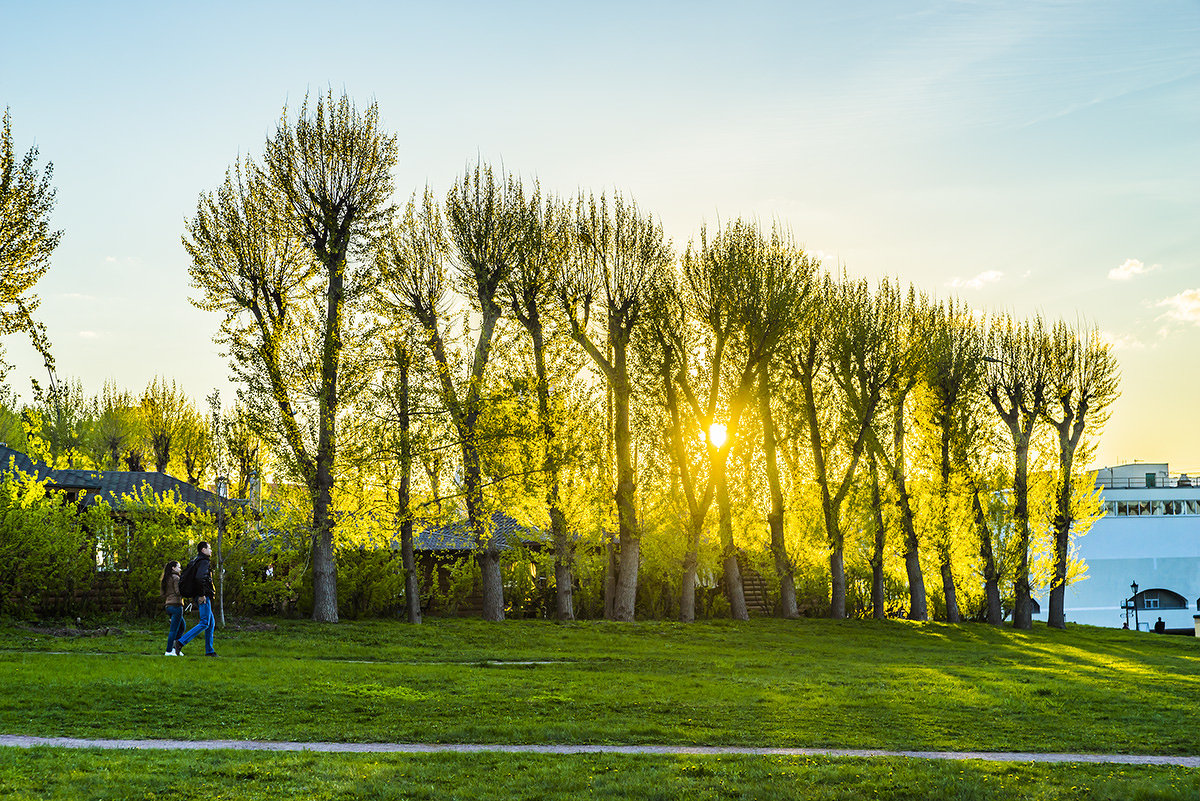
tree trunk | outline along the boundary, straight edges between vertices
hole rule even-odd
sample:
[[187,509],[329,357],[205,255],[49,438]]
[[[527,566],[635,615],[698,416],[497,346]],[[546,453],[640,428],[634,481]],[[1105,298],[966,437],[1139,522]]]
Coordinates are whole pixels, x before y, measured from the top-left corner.
[[575,619],[573,604],[573,574],[571,563],[561,558],[556,553],[555,564],[556,602],[556,618],[560,621],[570,621]]
[[1074,452],[1074,446],[1064,437],[1060,436],[1060,445],[1059,484],[1056,502],[1057,508],[1053,524],[1054,546],[1054,574],[1049,596],[1048,625],[1060,629],[1065,628],[1065,595],[1069,549],[1069,537],[1072,520],[1071,503],[1073,491],[1071,474]]
[[1013,626],[1017,629],[1028,630],[1032,628],[1031,590],[1029,583],[1029,558],[1030,534],[1028,504],[1028,436],[1022,434],[1015,450],[1014,493],[1015,506],[1014,511],[1014,521],[1016,529],[1016,545],[1018,561],[1014,583],[1014,601]]
[[414,554],[411,518],[406,518],[401,525],[401,546],[403,567],[405,571],[405,589],[407,620],[413,624],[420,624],[422,620],[420,586]]
[[799,377],[804,395],[803,407],[808,429],[816,481],[821,493],[822,512],[830,554],[829,560],[831,575],[831,603],[829,616],[834,619],[841,619],[845,617],[846,584],[844,571],[843,542],[836,506],[830,492],[828,472],[817,414],[814,385],[815,379],[814,373],[816,342],[809,344],[807,354],[801,365]]
[[684,559],[680,598],[680,621],[686,623],[693,623],[695,619],[695,600],[698,557],[696,551],[689,546],[689,550]]
[[846,581],[844,567],[843,543],[839,541],[831,544],[830,557],[829,556],[831,576],[831,600],[830,619],[844,619],[846,615]]
[[491,521],[484,516],[480,461],[475,443],[463,440],[464,468],[464,489],[469,523],[477,549],[476,553],[481,572],[482,614],[484,621],[499,622],[505,619],[502,576],[500,569],[500,554],[495,534],[492,530]]
[[919,540],[916,532],[910,498],[907,488],[905,470],[905,449],[906,431],[904,423],[904,397],[896,405],[893,423],[894,462],[892,468],[893,484],[897,494],[897,502],[902,530],[904,534],[904,555],[909,591],[909,605],[908,620],[928,621],[927,599],[919,551]]
[[784,536],[784,503],[779,472],[777,449],[777,437],[771,409],[771,400],[768,370],[769,360],[764,360],[760,370],[758,390],[759,408],[763,429],[764,460],[772,509],[768,515],[770,531],[770,545],[780,586],[781,613],[784,618],[793,619],[798,617],[793,566],[787,552]]
[[483,616],[486,621],[497,622],[505,620],[502,575],[500,565],[500,553],[493,543],[477,555],[477,559],[481,573]]
[[961,615],[957,601],[957,597],[949,551],[945,546],[939,552],[940,569],[947,612],[947,623],[961,623]]
[[954,624],[961,622],[961,615],[958,603],[951,562],[950,545],[949,488],[951,467],[950,462],[950,442],[949,417],[947,413],[943,418],[941,433],[938,495],[939,507],[939,561],[948,622]]
[[604,594],[604,618],[610,620],[615,620],[615,614],[619,566],[618,545],[610,536],[606,536],[606,550],[607,558],[606,563]]
[[733,539],[732,514],[726,475],[723,464],[719,473],[716,477],[716,497],[718,508],[719,526],[723,560],[723,573],[726,595],[730,605],[730,614],[732,619],[742,621],[749,619],[741,573],[737,558],[737,551]]
[[574,546],[570,540],[566,519],[559,502],[559,461],[555,451],[556,426],[549,405],[548,374],[545,361],[545,347],[542,329],[535,305],[524,320],[533,341],[534,360],[537,382],[538,412],[543,434],[544,448],[543,469],[547,484],[546,499],[551,537],[555,550],[556,619],[560,621],[575,620],[573,606],[573,580]]
[[318,464],[318,484],[314,501],[314,531],[312,536],[311,557],[313,568],[313,605],[312,620],[319,622],[338,623],[336,568],[333,545],[333,531],[334,525],[331,512],[331,472],[323,459]]
[[873,456],[871,460],[872,496],[872,506],[874,527],[873,548],[871,559],[872,575],[872,584],[871,595],[873,616],[877,621],[886,619],[884,576],[884,555],[886,535],[876,460]]
[[318,415],[318,435],[314,496],[314,527],[312,555],[314,608],[312,618],[320,622],[338,622],[336,567],[333,545],[332,490],[336,443],[335,428],[338,409],[338,376],[342,343],[341,329],[344,295],[345,252],[334,251],[323,255],[328,274],[326,317],[322,335],[321,380]]
[[614,403],[615,421],[614,442],[617,466],[617,484],[615,496],[618,515],[620,546],[620,559],[613,613],[614,620],[629,622],[634,621],[640,554],[640,536],[635,507],[635,477],[631,454],[630,402],[631,390],[626,361],[626,341],[614,342]]
[[402,345],[396,345],[395,352],[400,381],[399,405],[400,451],[400,481],[397,510],[400,517],[400,532],[402,561],[405,574],[405,597],[408,623],[421,624],[420,589],[415,560],[412,535],[413,523],[410,506],[411,463],[409,370],[410,358],[408,351]]
[[980,543],[980,555],[983,562],[984,581],[987,621],[990,625],[998,626],[1002,624],[1003,616],[998,575],[991,540],[991,533],[979,497],[978,491],[973,485],[971,488],[973,512]]

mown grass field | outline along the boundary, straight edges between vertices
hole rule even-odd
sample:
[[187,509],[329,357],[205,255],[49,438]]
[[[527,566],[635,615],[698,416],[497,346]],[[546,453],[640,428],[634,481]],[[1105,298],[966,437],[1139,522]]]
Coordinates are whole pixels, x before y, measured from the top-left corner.
[[923,799],[1040,799],[1125,801],[1197,798],[1196,777],[1183,768],[1138,766],[1001,764],[977,762],[927,762],[899,759],[851,759],[723,756],[719,757],[475,755],[294,754],[227,752],[194,753],[65,751],[41,748],[30,751],[0,750],[0,793],[15,799],[239,799],[273,801],[289,798],[322,799],[550,799],[554,801],[585,798],[622,799],[817,799],[836,801]]
[[[218,659],[206,659],[195,642],[184,659],[162,657],[165,624],[144,620],[108,636],[65,637],[17,626],[0,626],[0,733],[51,736],[373,742],[571,743],[774,746],[1166,754],[1200,754],[1196,724],[1200,692],[1200,644],[1195,639],[1083,628],[1019,633],[976,625],[803,621],[614,624],[433,620],[420,627],[377,621],[326,625],[280,620],[272,631],[217,631]],[[534,786],[608,797],[891,797],[986,798],[1027,797],[1198,798],[1197,779],[1182,769],[1142,768],[766,758],[470,755],[106,754],[42,750],[0,754],[1,785],[43,777],[45,795],[63,797],[58,777],[100,770],[129,778],[130,797],[152,797],[156,790],[137,776],[216,770],[216,786],[266,794],[281,775],[302,782],[322,776],[322,792],[376,795],[369,783],[410,788],[395,797],[476,797],[471,782],[499,781],[511,770],[513,788],[495,798],[549,797]],[[437,790],[448,775],[462,786],[457,796]]]

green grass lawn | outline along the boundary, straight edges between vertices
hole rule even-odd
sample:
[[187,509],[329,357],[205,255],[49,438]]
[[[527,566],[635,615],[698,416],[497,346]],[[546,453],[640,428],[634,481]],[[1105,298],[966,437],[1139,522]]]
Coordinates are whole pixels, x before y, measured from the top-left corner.
[[[0,733],[89,737],[433,742],[674,744],[1171,754],[1199,753],[1195,723],[1200,687],[1200,641],[1084,627],[1021,633],[976,625],[760,620],[739,624],[481,622],[476,620],[433,620],[419,627],[380,621],[327,625],[281,620],[273,631],[217,631],[218,659],[205,659],[197,642],[183,659],[162,657],[166,620],[134,623],[117,635],[66,638],[12,626],[0,627]],[[295,766],[311,759],[343,794],[372,782],[409,787],[408,796],[437,791],[437,766],[458,765],[453,774],[516,770],[511,798],[543,796],[520,791],[521,777],[610,797],[731,797],[790,797],[763,789],[779,781],[798,797],[910,797],[888,787],[941,787],[932,797],[961,798],[1046,797],[1081,797],[1071,786],[1088,787],[1095,798],[1140,797],[1197,798],[1196,782],[1182,770],[1099,766],[1010,766],[768,758],[553,757],[478,755],[411,756],[246,754],[101,754],[41,750],[24,754],[30,776],[43,764],[46,779],[107,764],[118,777],[140,765],[160,766],[162,775],[212,761],[232,787],[241,786],[237,765],[258,765],[305,780]],[[19,755],[2,753],[3,776],[24,771]],[[153,797],[156,788],[138,783],[137,797]],[[613,770],[629,776],[605,785]]]
[[1040,799],[1133,801],[1137,799],[1180,799],[1196,801],[1198,785],[1193,771],[1178,768],[1083,765],[1051,765],[776,757],[708,757],[476,755],[268,754],[225,751],[197,753],[66,751],[40,748],[30,751],[0,750],[0,794],[17,799],[238,799],[276,801],[283,798],[459,799],[670,799],[823,799],[845,801],[864,799]]

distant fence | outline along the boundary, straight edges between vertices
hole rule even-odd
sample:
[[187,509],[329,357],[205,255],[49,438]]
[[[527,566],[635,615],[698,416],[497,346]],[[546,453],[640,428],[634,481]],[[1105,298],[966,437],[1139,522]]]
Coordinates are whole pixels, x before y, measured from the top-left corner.
[[1188,474],[1170,475],[1153,474],[1145,476],[1117,477],[1098,476],[1096,480],[1096,486],[1105,489],[1133,489],[1156,488],[1190,488],[1200,490],[1200,476],[1193,477]]

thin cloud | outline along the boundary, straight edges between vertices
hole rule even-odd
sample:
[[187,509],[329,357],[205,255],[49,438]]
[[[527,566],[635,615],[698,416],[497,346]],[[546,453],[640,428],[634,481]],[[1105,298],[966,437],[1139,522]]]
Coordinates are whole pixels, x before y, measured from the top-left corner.
[[1174,296],[1163,299],[1156,304],[1159,308],[1166,308],[1165,317],[1175,321],[1200,325],[1200,289],[1188,289]]
[[98,333],[93,331],[86,330],[78,332],[79,338],[86,339],[95,339],[99,337]]
[[948,286],[955,288],[982,289],[985,285],[998,282],[1003,278],[1004,274],[1002,271],[990,270],[981,273],[969,279],[964,279],[957,277],[953,278],[948,282]]
[[810,258],[814,260],[817,265],[822,265],[827,261],[836,261],[833,255],[820,249],[809,252]]
[[1116,350],[1122,350],[1141,349],[1146,346],[1134,336],[1126,335],[1119,335],[1106,331],[1100,331],[1099,334],[1101,340]]
[[1148,266],[1139,260],[1130,258],[1119,266],[1112,269],[1107,273],[1110,280],[1122,281],[1126,281],[1130,280],[1136,276],[1148,273],[1159,268],[1157,264]]

